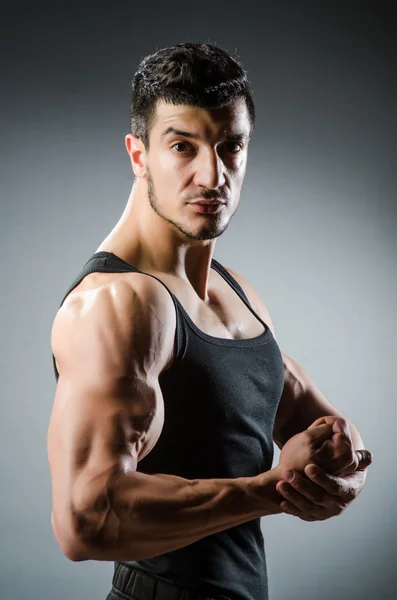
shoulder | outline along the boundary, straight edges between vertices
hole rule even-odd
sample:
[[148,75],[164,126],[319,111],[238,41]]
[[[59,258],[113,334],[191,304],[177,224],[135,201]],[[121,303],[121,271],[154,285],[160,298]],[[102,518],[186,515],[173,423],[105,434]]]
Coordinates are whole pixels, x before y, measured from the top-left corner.
[[245,293],[253,309],[260,317],[269,327],[272,333],[274,338],[276,339],[275,329],[269,312],[263,300],[257,291],[251,283],[244,277],[233,269],[229,267],[224,266],[224,267],[240,285]]
[[154,347],[160,352],[161,363],[168,364],[172,359],[176,321],[176,317],[172,299],[166,289],[156,279],[140,274],[135,274],[124,277],[116,274],[106,274],[107,278],[95,277],[82,288],[69,294],[55,316],[51,334],[51,344],[59,373],[64,355],[70,355],[71,345],[74,349],[86,347],[89,341],[98,347],[105,343],[114,351],[124,352],[132,346],[131,340],[138,342],[141,349],[151,353]]
[[94,298],[99,300],[108,297],[112,297],[115,301],[128,302],[134,298],[139,297],[146,301],[148,308],[153,304],[159,309],[167,313],[167,311],[173,311],[173,301],[168,291],[158,280],[146,274],[126,272],[121,273],[115,272],[94,272],[85,276],[80,282],[65,298],[62,305],[58,311],[67,312],[87,303],[91,304]]
[[[105,323],[109,324],[124,321],[125,330],[128,331],[133,325],[135,329],[154,320],[158,326],[165,325],[171,326],[176,320],[173,301],[167,289],[157,280],[152,277],[138,273],[94,273],[95,277],[87,276],[83,287],[79,286],[68,295],[57,312],[54,322],[70,323],[85,316],[93,316],[93,323]],[[102,279],[101,275],[106,275]],[[130,319],[134,316],[135,320]]]

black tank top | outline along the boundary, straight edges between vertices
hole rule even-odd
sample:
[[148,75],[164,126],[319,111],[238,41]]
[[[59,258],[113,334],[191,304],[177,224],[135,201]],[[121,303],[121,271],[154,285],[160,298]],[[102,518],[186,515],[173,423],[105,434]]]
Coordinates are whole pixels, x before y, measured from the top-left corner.
[[[159,380],[164,399],[165,419],[161,434],[153,450],[138,463],[137,470],[148,474],[172,474],[189,479],[250,477],[271,469],[273,458],[273,431],[275,416],[284,383],[284,370],[281,352],[269,328],[254,311],[239,284],[220,263],[212,259],[211,268],[215,269],[235,291],[244,303],[265,327],[265,332],[253,339],[229,339],[214,337],[200,330],[191,319],[175,295],[158,278],[148,274],[158,280],[169,291],[176,309],[175,361],[171,368],[160,375]],[[207,597],[225,600],[268,600],[268,585],[264,539],[258,518],[201,539],[187,546],[150,559],[123,563],[153,573],[162,580],[195,590]],[[100,251],[90,257],[60,303],[91,272],[142,272],[110,252]],[[53,362],[56,379],[58,375],[53,355]]]

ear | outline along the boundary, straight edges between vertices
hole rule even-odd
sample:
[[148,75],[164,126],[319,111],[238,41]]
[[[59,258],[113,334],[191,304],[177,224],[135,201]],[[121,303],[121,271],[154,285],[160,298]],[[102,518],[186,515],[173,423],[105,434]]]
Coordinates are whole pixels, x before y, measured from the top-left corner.
[[132,134],[127,134],[125,138],[125,145],[130,158],[133,171],[136,177],[141,178],[146,178],[146,150],[142,141],[142,140]]

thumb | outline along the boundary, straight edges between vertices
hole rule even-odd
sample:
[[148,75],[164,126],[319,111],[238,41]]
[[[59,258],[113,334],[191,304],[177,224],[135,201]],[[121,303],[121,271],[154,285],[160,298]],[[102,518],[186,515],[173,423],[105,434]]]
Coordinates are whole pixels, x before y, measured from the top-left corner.
[[355,453],[356,457],[358,460],[358,466],[357,466],[356,470],[364,470],[371,464],[373,459],[373,454],[369,451],[364,449],[362,450],[356,450]]

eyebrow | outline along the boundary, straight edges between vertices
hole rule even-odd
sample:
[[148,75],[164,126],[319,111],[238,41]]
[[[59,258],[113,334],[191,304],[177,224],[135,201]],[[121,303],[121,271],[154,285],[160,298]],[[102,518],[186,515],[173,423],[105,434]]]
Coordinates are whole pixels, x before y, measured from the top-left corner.
[[[174,127],[170,126],[161,134],[161,138],[165,138],[167,136],[172,134],[179,135],[189,138],[194,139],[200,140],[202,136],[195,134],[174,128]],[[244,133],[239,133],[241,132],[233,134],[229,134],[225,136],[228,140],[239,141],[247,139],[249,137]]]

